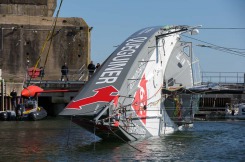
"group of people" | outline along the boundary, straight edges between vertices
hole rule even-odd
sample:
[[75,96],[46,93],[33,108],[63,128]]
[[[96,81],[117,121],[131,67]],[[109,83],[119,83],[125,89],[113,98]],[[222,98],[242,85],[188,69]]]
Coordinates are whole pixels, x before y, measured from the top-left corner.
[[[68,76],[69,69],[68,68],[67,63],[64,63],[64,65],[62,65],[61,70],[61,81],[64,81],[65,77],[67,81],[69,81]],[[44,72],[44,68],[42,67],[38,68],[40,69],[40,72],[39,77],[43,78],[45,73]]]
[[[62,65],[61,70],[61,81],[64,81],[66,79],[68,81],[69,81],[68,76],[69,69],[66,62],[65,64],[64,62],[64,65]],[[93,75],[97,68],[98,69],[100,67],[100,63],[97,63],[96,67],[93,62],[94,61],[91,61],[87,68],[88,68],[89,73],[89,77],[90,79],[92,75]],[[44,76],[44,68],[42,67],[38,68],[40,69],[40,72],[39,77],[43,78]]]
[[[91,61],[87,68],[88,68],[89,74],[88,78],[89,77],[90,79],[96,70],[97,69],[101,66],[100,63],[97,63],[96,67],[93,62],[94,61]],[[69,70],[66,62],[61,68],[61,81],[65,80],[64,79],[65,77],[68,82],[69,78],[68,80],[68,74]]]
[[[94,73],[96,70],[97,69],[100,67],[100,63],[97,63],[96,67],[93,62],[94,61],[91,61],[87,68],[88,68],[89,74],[89,78],[91,78],[91,77]],[[69,70],[66,62],[61,68],[61,75],[62,73],[61,77],[61,81],[65,80],[64,79],[65,77],[68,82],[69,78],[68,80],[68,74]]]

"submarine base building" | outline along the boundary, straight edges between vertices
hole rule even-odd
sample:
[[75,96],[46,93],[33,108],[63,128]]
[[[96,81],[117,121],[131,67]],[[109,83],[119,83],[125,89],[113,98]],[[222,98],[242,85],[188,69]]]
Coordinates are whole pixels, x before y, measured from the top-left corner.
[[[67,63],[69,70],[69,80],[77,80],[82,78],[78,74],[78,70],[84,67],[86,68],[90,61],[91,41],[90,37],[92,28],[88,26],[86,22],[81,18],[64,18],[58,17],[56,22],[55,20],[56,16],[54,13],[57,6],[57,0],[0,0],[0,61],[1,77],[5,80],[7,92],[8,95],[10,90],[14,86],[20,91],[22,86],[15,86],[30,78],[28,74],[28,69],[36,66],[37,68],[44,67],[44,74],[43,80],[60,80],[61,76],[61,66],[65,63]],[[48,34],[54,29],[54,31],[52,36]],[[86,76],[82,79],[86,80]]]

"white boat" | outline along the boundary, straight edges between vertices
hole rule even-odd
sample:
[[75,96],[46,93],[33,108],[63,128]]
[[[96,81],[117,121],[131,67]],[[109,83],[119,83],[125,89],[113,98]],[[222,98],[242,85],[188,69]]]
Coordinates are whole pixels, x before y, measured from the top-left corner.
[[[159,26],[155,27],[149,27],[138,31],[125,40],[108,58],[77,95],[66,107],[60,114],[63,116],[72,116],[72,121],[92,132],[104,139],[111,139],[114,137],[130,141],[142,139],[154,136],[159,136],[173,132],[177,130],[192,127],[194,114],[198,108],[198,95],[189,95],[176,91],[181,88],[185,90],[194,86],[194,75],[199,71],[193,71],[194,63],[196,60],[192,53],[192,46],[191,42],[185,42],[181,40],[181,35],[189,32],[193,33],[198,31],[195,27],[185,26],[166,26],[164,27]],[[164,95],[163,90],[169,92]]]
[[245,103],[241,103],[237,104],[234,104],[230,106],[228,104],[226,107],[226,116],[224,117],[231,119],[245,119]]

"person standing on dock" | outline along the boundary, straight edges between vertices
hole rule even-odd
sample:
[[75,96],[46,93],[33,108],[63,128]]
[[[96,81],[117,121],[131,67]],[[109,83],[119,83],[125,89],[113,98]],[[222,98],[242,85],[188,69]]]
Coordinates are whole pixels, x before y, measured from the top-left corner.
[[11,99],[11,103],[12,109],[14,109],[15,111],[17,104],[16,105],[17,100],[16,102],[17,98],[17,93],[15,87],[10,94]]
[[64,64],[61,68],[61,75],[62,73],[61,78],[61,80],[62,82],[65,76],[67,81],[68,81],[68,70],[69,72],[67,64],[65,62]]
[[44,68],[42,67],[39,68],[40,70],[39,78],[40,76],[42,80],[42,78],[43,78],[45,73],[44,72]]
[[96,68],[94,64],[93,65],[93,61],[92,60],[88,66],[89,76],[89,80],[91,78]]

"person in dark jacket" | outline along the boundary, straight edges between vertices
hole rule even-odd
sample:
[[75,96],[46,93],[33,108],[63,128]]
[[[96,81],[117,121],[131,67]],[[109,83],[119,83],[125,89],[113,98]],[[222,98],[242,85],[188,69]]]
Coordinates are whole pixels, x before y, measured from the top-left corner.
[[89,76],[90,79],[93,74],[96,68],[94,64],[93,65],[93,61],[92,60],[88,66]]
[[62,82],[65,76],[67,81],[70,80],[68,78],[68,74],[69,70],[67,64],[68,63],[64,63],[64,64],[61,68],[61,75],[62,73],[61,78],[61,80]]
[[16,104],[17,100],[16,102],[17,98],[17,93],[15,88],[11,91],[10,95],[11,99],[11,103],[12,109],[16,109],[17,103]]
[[43,78],[45,73],[44,72],[44,68],[42,67],[38,68],[40,69],[40,72],[39,77]]

